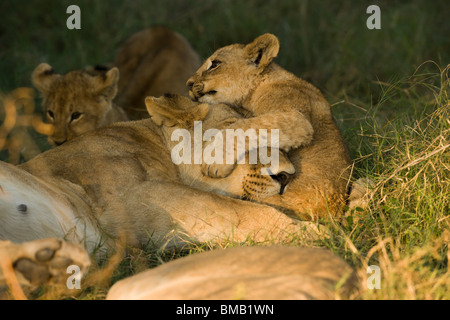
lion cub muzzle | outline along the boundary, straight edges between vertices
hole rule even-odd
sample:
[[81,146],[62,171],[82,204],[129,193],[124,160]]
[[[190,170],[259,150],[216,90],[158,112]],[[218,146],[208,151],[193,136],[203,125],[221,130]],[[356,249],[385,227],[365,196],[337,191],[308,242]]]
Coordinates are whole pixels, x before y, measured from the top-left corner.
[[275,175],[271,175],[270,177],[274,180],[278,182],[280,185],[280,190],[279,194],[281,195],[283,194],[285,190],[287,185],[291,182],[294,176],[295,175],[284,171],[281,172]]
[[217,93],[217,91],[216,90],[212,90],[205,92],[205,87],[203,83],[201,82],[194,82],[193,80],[189,79],[187,83],[187,86],[189,90],[189,94],[191,98],[195,101],[199,101],[200,98],[206,95],[213,95]]

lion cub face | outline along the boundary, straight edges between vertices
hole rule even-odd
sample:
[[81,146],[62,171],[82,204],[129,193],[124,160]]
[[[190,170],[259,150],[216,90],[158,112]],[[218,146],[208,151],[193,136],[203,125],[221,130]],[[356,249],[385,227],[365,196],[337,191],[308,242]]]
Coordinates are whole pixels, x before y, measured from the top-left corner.
[[212,104],[223,103],[234,106],[239,105],[246,99],[261,81],[263,72],[277,55],[279,50],[279,41],[273,34],[264,34],[247,45],[237,44],[230,45],[217,50],[213,55],[209,57],[193,76],[187,81],[190,97],[195,100]]
[[[271,152],[279,152],[279,165],[276,172],[269,171],[269,165],[259,163],[251,164],[248,158],[248,153],[244,164],[237,164],[231,174],[225,178],[210,178],[201,173],[201,164],[195,164],[194,160],[187,164],[179,164],[180,176],[184,183],[191,186],[205,191],[252,200],[258,200],[278,194],[283,194],[294,176],[295,168],[286,155],[278,149]],[[222,129],[242,116],[228,106],[222,104],[211,107],[207,104],[192,101],[186,97],[175,95],[168,95],[159,98],[147,97],[145,102],[149,113],[153,122],[162,127],[163,134],[166,144],[171,151],[180,143],[178,139],[173,139],[173,132],[180,129],[189,131],[189,135],[193,140],[191,153],[192,159],[197,151],[194,146],[195,133],[194,122],[201,121],[203,133],[211,129]]]
[[96,75],[92,75],[84,71],[74,71],[70,72],[65,75],[56,74],[50,65],[42,62],[34,71],[32,77],[33,85],[43,94],[43,104],[46,121],[53,125],[54,131],[48,138],[51,145],[60,145],[69,140],[79,135],[105,125],[106,117],[112,106],[112,101],[117,92],[117,84],[119,77],[119,72],[117,68],[113,68],[107,72]]

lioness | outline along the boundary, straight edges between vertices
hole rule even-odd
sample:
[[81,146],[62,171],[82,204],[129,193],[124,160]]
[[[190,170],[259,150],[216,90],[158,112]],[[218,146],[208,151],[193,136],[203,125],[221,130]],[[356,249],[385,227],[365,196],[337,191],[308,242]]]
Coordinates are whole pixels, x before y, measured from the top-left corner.
[[49,143],[55,146],[60,145],[73,138],[84,133],[110,124],[115,122],[128,120],[127,116],[121,107],[112,102],[117,93],[117,83],[119,79],[119,70],[115,68],[101,74],[93,75],[84,70],[76,70],[63,75],[55,73],[52,67],[46,63],[42,63],[37,66],[33,72],[32,77],[33,85],[43,94],[43,103],[46,121],[53,125],[54,129],[52,134],[48,138]]
[[[232,118],[237,115],[226,106],[211,108],[207,105],[195,103],[186,98],[170,104],[172,98],[150,99],[148,105],[152,118],[133,122],[121,122],[89,132],[69,141],[61,146],[43,153],[17,167],[0,161],[0,239],[20,242],[49,237],[64,238],[72,242],[84,244],[90,252],[102,245],[107,248],[112,244],[107,240],[122,237],[129,246],[140,246],[150,242],[162,246],[175,246],[194,241],[200,242],[225,239],[243,241],[250,238],[259,241],[270,239],[279,242],[290,237],[308,235],[303,231],[312,224],[295,221],[273,208],[259,204],[214,194],[209,191],[246,198],[260,198],[280,193],[285,187],[277,175],[292,172],[292,163],[280,161],[279,171],[264,179],[261,188],[245,189],[246,182],[254,180],[255,170],[259,165],[241,164],[225,179],[214,179],[201,175],[201,164],[192,165],[187,174],[180,173],[186,166],[177,167],[173,163],[167,145],[171,143],[168,131],[172,127],[161,128],[154,123],[159,112],[159,119],[170,119],[172,126],[192,130],[190,123],[196,120],[204,120],[206,130],[210,119],[226,119],[228,109]],[[160,106],[166,104],[171,105],[170,112]],[[191,183],[202,190],[190,187]]]
[[[267,199],[263,202],[284,208],[305,219],[316,219],[320,217],[337,216],[341,214],[346,199],[349,176],[350,157],[346,146],[332,116],[329,105],[318,89],[280,67],[272,60],[277,56],[279,49],[279,40],[273,34],[263,34],[247,45],[235,44],[219,49],[208,58],[195,74],[187,82],[191,98],[198,101],[213,104],[223,103],[238,109],[247,114],[247,118],[232,123],[226,128],[237,129],[280,129],[278,147],[287,152],[295,167],[296,174],[287,192],[282,196],[278,195]],[[203,173],[212,177],[225,177],[233,170],[234,164],[203,164]],[[271,139],[267,139],[267,145],[271,144]]]
[[127,39],[117,52],[113,65],[119,68],[121,76],[118,85],[119,92],[116,101],[119,105],[123,107],[130,119],[140,119],[148,117],[144,102],[146,96],[154,96],[158,97],[168,93],[183,95],[188,95],[188,90],[185,84],[187,80],[201,66],[201,61],[198,55],[189,43],[182,35],[162,26],[156,26],[137,32]]

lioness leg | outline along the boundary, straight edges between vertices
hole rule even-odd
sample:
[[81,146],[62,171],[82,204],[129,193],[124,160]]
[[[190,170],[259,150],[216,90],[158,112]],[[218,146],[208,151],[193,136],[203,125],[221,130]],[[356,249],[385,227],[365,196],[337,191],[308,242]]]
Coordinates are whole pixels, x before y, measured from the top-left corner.
[[263,247],[259,246],[249,246],[214,250],[184,257],[164,264],[118,282],[111,287],[106,300],[131,299],[248,299],[252,300],[265,299],[320,299],[349,298],[358,293],[359,283],[354,270],[344,261],[330,251],[322,248],[304,248],[280,246]]
[[306,237],[317,236],[318,229],[316,224],[312,222],[302,222],[291,218],[271,207],[251,202],[226,197],[198,190],[173,182],[167,181],[163,182],[146,182],[130,190],[126,206],[130,212],[134,212],[134,229],[138,242],[143,243],[148,242],[150,234],[154,242],[168,241],[168,236],[175,235],[168,244],[177,246],[179,241],[191,241],[200,242],[230,240],[240,242],[250,239],[256,241],[269,241],[279,243],[294,237]]
[[29,173],[16,166],[0,161],[0,240],[7,240],[19,243],[47,238],[63,238],[71,242],[83,244],[91,251],[100,243],[101,236],[97,227],[96,221],[92,218],[91,210],[85,201],[86,197],[79,186],[49,178],[44,180]]

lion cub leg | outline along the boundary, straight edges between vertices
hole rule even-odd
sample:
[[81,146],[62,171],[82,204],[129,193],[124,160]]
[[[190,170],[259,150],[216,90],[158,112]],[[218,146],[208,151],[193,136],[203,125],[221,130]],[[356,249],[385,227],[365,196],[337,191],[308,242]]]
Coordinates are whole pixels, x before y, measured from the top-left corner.
[[[88,255],[82,247],[56,238],[48,238],[17,244],[7,241],[0,241],[0,287],[6,284],[11,287],[18,283],[27,286],[38,286],[48,284],[65,284],[69,275],[66,269],[73,264],[79,268],[81,275],[85,273],[90,264],[90,260]],[[16,288],[12,290],[13,294],[18,292]]]

